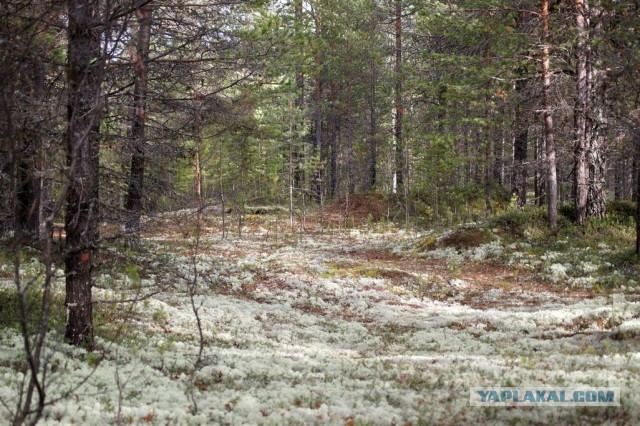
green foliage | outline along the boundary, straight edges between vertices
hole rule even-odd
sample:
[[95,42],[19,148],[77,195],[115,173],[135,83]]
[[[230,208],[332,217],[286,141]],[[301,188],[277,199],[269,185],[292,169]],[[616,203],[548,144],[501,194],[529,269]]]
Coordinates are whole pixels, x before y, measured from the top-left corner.
[[535,229],[548,228],[545,208],[531,207],[525,209],[509,211],[503,214],[498,215],[491,219],[492,226],[497,228],[500,232],[501,236],[511,239],[520,239],[526,236],[531,229]]
[[616,220],[624,224],[629,223],[630,219],[635,221],[636,211],[636,203],[629,200],[623,200],[619,201],[608,201],[606,209],[607,215]]
[[[0,328],[11,328],[21,332],[20,320],[21,316],[20,311],[20,302],[18,293],[13,289],[0,289]],[[29,334],[35,333],[39,327],[41,318],[43,293],[40,289],[30,288],[24,295],[24,303],[27,327]],[[53,294],[51,302],[48,323],[48,330],[53,330],[60,331],[64,330],[66,319],[66,313],[64,307],[64,295]]]
[[577,219],[577,213],[574,205],[572,204],[563,204],[558,206],[558,212],[559,216],[563,217],[571,222],[575,222]]

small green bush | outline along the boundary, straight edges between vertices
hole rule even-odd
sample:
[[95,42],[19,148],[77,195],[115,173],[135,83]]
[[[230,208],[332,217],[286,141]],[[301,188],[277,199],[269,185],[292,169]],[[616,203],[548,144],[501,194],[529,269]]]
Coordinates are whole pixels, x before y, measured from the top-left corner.
[[[0,328],[12,328],[16,330],[21,330],[20,323],[20,310],[19,297],[17,291],[13,289],[0,289]],[[29,334],[35,333],[39,326],[40,316],[42,309],[42,300],[43,292],[38,289],[30,289],[25,294],[25,311]],[[60,331],[64,329],[66,318],[66,313],[64,307],[64,298],[60,295],[53,295],[50,305],[50,314],[48,320],[49,330],[56,330]]]
[[558,213],[559,217],[562,217],[566,219],[571,222],[576,222],[577,220],[577,213],[574,205],[570,204],[563,204],[558,207]]
[[635,217],[636,213],[636,205],[633,201],[627,200],[622,200],[620,201],[611,201],[607,203],[607,213],[611,215],[618,216],[626,218],[631,217]]

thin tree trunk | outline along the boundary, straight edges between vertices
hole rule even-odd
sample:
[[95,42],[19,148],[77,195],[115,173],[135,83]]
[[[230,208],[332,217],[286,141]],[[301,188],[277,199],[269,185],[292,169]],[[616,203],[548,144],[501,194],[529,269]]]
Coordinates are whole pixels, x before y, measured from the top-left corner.
[[[301,145],[301,138],[303,123],[303,119],[299,121],[296,116],[293,131],[293,135],[295,139],[295,144],[293,154],[293,159],[295,163],[294,168],[294,188],[300,189],[303,187],[304,175],[303,164],[305,160],[304,155],[304,149]],[[304,107],[304,76],[301,63],[297,63],[295,73],[295,81],[297,96],[295,101],[296,113],[300,114]],[[294,7],[294,24],[296,37],[303,37],[302,31],[303,17],[303,9],[302,0],[295,0]]]
[[[519,101],[515,108],[514,128],[513,154],[514,160],[513,175],[513,190],[516,195],[516,207],[521,208],[526,205],[527,197],[527,181],[528,175],[526,166],[528,146],[528,124],[525,115],[524,108]],[[524,91],[527,85],[524,79],[525,70],[519,68],[518,73],[518,79],[515,85],[516,95],[519,100],[524,97]]]
[[558,197],[557,190],[557,172],[553,118],[552,109],[551,86],[550,51],[549,4],[549,0],[541,0],[543,27],[542,67],[543,89],[543,96],[544,110],[543,114],[544,124],[544,134],[546,153],[546,166],[547,204],[548,220],[551,227],[557,227],[557,217],[558,213],[557,208]]
[[[337,168],[338,154],[338,136],[340,132],[339,126],[340,128],[338,113],[335,106],[330,111],[327,118],[328,135],[328,140],[325,146],[329,156],[329,182],[328,195],[331,199],[336,195],[338,180]],[[335,84],[333,81],[329,87],[329,103],[333,105],[337,104],[337,93]]]
[[375,57],[372,56],[370,60],[370,71],[369,94],[369,116],[370,120],[369,125],[369,153],[368,176],[366,190],[371,190],[375,187],[377,178],[377,118],[376,95],[377,71],[377,65]]
[[69,185],[66,202],[65,230],[66,234],[65,254],[67,323],[65,337],[73,345],[84,346],[89,350],[93,349],[93,341],[91,277],[93,259],[97,252],[99,237],[98,189],[99,185],[99,128],[100,90],[100,61],[95,59],[100,57],[100,35],[98,31],[99,0],[68,0],[68,23],[68,113],[67,158]]
[[296,176],[294,162],[294,156],[296,133],[294,119],[295,112],[290,110],[290,130],[288,156],[288,178],[289,218],[289,224],[291,229],[293,229],[294,223],[294,188],[296,184]]
[[132,57],[136,72],[133,99],[132,139],[131,146],[132,153],[129,183],[125,205],[126,213],[125,230],[128,244],[135,246],[139,245],[140,229],[140,219],[142,214],[145,165],[145,147],[146,143],[145,136],[146,111],[147,97],[147,65],[149,58],[149,51],[151,32],[151,24],[153,4],[150,2],[135,11],[138,22],[138,31],[135,49],[132,53]]
[[[322,71],[323,64],[320,51],[316,55],[316,61],[315,92],[315,124],[314,128],[315,138],[315,143],[314,150],[317,158],[316,171],[314,179],[314,191],[317,204],[323,204],[323,199],[323,134],[322,130],[323,126],[322,101],[323,94]],[[315,37],[320,38],[322,33],[320,17],[317,17],[316,24]]]
[[[516,196],[516,208],[521,208],[525,206],[527,201],[527,188],[528,172],[526,163],[528,150],[528,133],[529,121],[526,115],[530,107],[526,101],[528,94],[524,92],[527,89],[529,81],[529,71],[526,64],[522,64],[516,70],[515,94],[516,102],[514,114],[513,164],[512,181],[512,189]],[[521,33],[525,34],[526,27],[531,17],[530,13],[525,11],[520,11],[517,16],[516,21],[516,25]]]
[[484,191],[485,203],[487,214],[493,214],[492,197],[493,175],[493,158],[494,144],[492,135],[488,134],[490,133],[487,129],[486,133],[488,137],[484,147],[485,165],[484,187]]
[[202,117],[201,110],[203,97],[201,93],[197,92],[194,97],[194,132],[195,154],[194,160],[195,190],[195,197],[197,213],[196,212],[198,229],[202,229],[202,218],[204,205],[203,192],[203,178],[201,161],[202,149]]
[[403,186],[404,170],[404,157],[403,153],[404,149],[403,133],[402,135],[404,109],[402,97],[403,84],[402,73],[402,0],[395,0],[395,66],[394,70],[395,80],[395,95],[394,108],[395,112],[394,123],[395,168],[394,173],[394,192]]
[[[478,132],[479,135],[484,134],[485,139],[483,147],[482,141],[478,144],[481,149],[484,148],[484,175],[482,180],[484,188],[484,196],[485,200],[486,214],[489,215],[493,213],[492,198],[493,174],[494,137],[489,126],[485,126],[484,132]],[[487,121],[490,121],[493,111],[491,96],[487,95],[485,99],[487,107],[486,113],[487,117]],[[491,61],[490,56],[490,46],[487,42],[484,53],[484,64],[488,67]]]

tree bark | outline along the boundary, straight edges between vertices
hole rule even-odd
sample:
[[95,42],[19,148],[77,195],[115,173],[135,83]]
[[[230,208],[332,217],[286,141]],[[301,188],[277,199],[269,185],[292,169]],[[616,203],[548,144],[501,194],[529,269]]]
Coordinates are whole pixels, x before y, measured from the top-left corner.
[[338,97],[336,84],[333,80],[329,85],[328,101],[331,106],[327,118],[327,139],[324,150],[328,151],[323,157],[329,160],[329,177],[328,195],[330,199],[336,196],[338,184],[338,136],[340,132],[339,113],[338,108]]
[[[636,167],[634,175],[635,175],[635,183],[636,187],[634,192],[636,203],[636,237],[635,252],[636,256],[640,256],[640,202],[636,201],[640,199],[640,167]],[[636,164],[640,164],[640,140],[635,139],[635,159]]]
[[[303,125],[303,120],[298,121],[296,118],[292,132],[296,143],[293,149],[294,173],[294,188],[300,189],[303,188],[304,178],[304,171],[303,167],[304,159],[304,149],[301,145],[301,140],[300,136]],[[295,83],[297,94],[295,102],[296,113],[300,113],[304,107],[304,76],[302,68],[302,58],[295,68]],[[303,19],[303,7],[302,0],[294,0],[294,28],[296,37],[299,38],[303,37],[302,31]]]
[[[371,190],[375,187],[377,179],[377,109],[376,94],[377,72],[377,65],[375,57],[372,55],[370,62],[369,100],[369,151],[368,172],[366,190]],[[371,36],[373,41],[373,30]],[[372,45],[372,52],[374,46]]]
[[[321,52],[317,52],[315,60],[316,62],[315,88],[315,110],[314,114],[315,118],[314,132],[315,140],[314,152],[317,159],[316,170],[314,178],[314,195],[318,204],[323,204],[323,159],[323,113],[322,109],[323,87],[322,77],[323,73],[323,64]],[[321,24],[321,19],[317,15],[316,20],[315,38],[319,39],[322,33]]]
[[576,26],[579,33],[576,54],[577,63],[576,72],[576,99],[574,111],[575,166],[574,171],[574,181],[576,217],[579,224],[584,225],[586,221],[589,186],[589,160],[588,156],[591,137],[590,133],[591,125],[588,114],[589,104],[590,84],[588,70],[589,54],[590,50],[588,33],[589,29],[589,9],[588,0],[576,0]]
[[128,243],[133,246],[138,246],[140,235],[140,222],[143,206],[143,199],[145,164],[146,159],[145,150],[146,141],[145,132],[147,105],[147,66],[149,59],[149,52],[151,33],[151,24],[153,4],[150,2],[135,11],[138,24],[138,29],[135,50],[132,54],[132,61],[135,67],[136,75],[134,86],[133,103],[133,114],[131,136],[131,159],[129,185],[125,203],[126,215],[125,228]]
[[514,129],[515,134],[513,143],[514,161],[514,172],[513,190],[516,195],[516,208],[521,208],[525,206],[527,201],[527,181],[528,175],[526,166],[528,146],[528,124],[525,116],[525,112],[520,100],[524,97],[524,93],[527,83],[524,76],[526,71],[521,68],[517,72],[518,78],[515,84],[516,97],[518,98],[518,103],[515,108]]
[[194,184],[196,208],[196,213],[198,230],[202,230],[202,218],[204,206],[203,189],[203,178],[201,160],[202,152],[202,105],[203,95],[197,91],[194,96],[194,126],[193,130],[194,134],[194,143],[195,147],[194,160]]
[[403,132],[402,134],[404,109],[402,97],[402,90],[403,86],[402,75],[402,0],[395,0],[395,64],[394,73],[395,77],[394,124],[395,167],[394,176],[393,192],[396,193],[398,189],[403,187],[404,169],[404,155]]
[[543,25],[542,69],[543,89],[543,107],[544,133],[546,157],[547,208],[548,220],[551,227],[557,227],[557,217],[558,213],[557,208],[557,172],[554,127],[552,108],[551,84],[550,49],[549,6],[549,0],[541,0],[541,4]]
[[[589,98],[589,113],[590,136],[588,156],[589,166],[589,185],[587,199],[586,213],[588,217],[604,218],[606,211],[606,179],[607,157],[605,153],[607,142],[606,135],[608,126],[607,107],[606,109],[607,97],[606,70],[599,68],[597,62],[599,49],[597,45],[590,46],[587,69],[590,93]],[[597,39],[603,28],[602,19],[599,19],[601,9],[599,0],[594,0],[589,9],[590,18],[589,35],[589,45],[592,39]]]
[[[528,94],[525,92],[528,86],[529,80],[529,71],[526,64],[520,64],[516,70],[516,80],[514,86],[516,103],[514,113],[513,160],[512,185],[512,192],[516,195],[515,206],[518,210],[526,206],[527,198],[527,188],[528,172],[526,163],[528,154],[529,121],[526,114],[530,108],[526,101]],[[526,28],[530,18],[530,13],[523,11],[517,13],[516,22],[516,26],[522,34],[526,34]]]
[[68,0],[68,115],[67,158],[69,185],[66,201],[65,229],[66,237],[64,257],[66,272],[66,306],[68,314],[65,338],[73,345],[84,346],[89,350],[93,350],[92,297],[92,283],[91,276],[93,260],[98,249],[99,229],[98,189],[99,185],[99,130],[100,90],[100,35],[98,31],[99,0]]

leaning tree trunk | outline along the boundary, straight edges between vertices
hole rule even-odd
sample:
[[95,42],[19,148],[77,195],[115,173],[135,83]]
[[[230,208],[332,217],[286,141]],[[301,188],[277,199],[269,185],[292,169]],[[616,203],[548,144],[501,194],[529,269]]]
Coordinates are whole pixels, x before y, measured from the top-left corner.
[[66,299],[65,303],[68,313],[65,337],[70,343],[92,350],[93,342],[91,276],[93,259],[97,250],[99,230],[98,225],[98,185],[99,176],[98,163],[99,147],[100,65],[100,38],[98,30],[99,0],[68,0],[68,7],[68,114],[67,159],[69,185],[66,200],[66,214],[65,221],[66,241],[64,255],[66,274]]
[[131,53],[136,73],[133,98],[133,115],[131,137],[131,159],[129,185],[125,203],[126,214],[125,225],[126,238],[129,245],[135,246],[139,245],[140,229],[140,221],[143,205],[143,195],[145,164],[145,134],[147,91],[147,65],[149,58],[149,52],[151,29],[151,22],[153,6],[151,1],[135,11],[138,22],[138,30],[135,51]]
[[548,221],[551,227],[557,227],[557,172],[553,117],[552,113],[551,84],[550,53],[549,4],[549,0],[541,0],[542,11],[543,29],[542,68],[544,113],[543,111],[544,123],[544,131],[546,155],[546,173],[547,195]]

